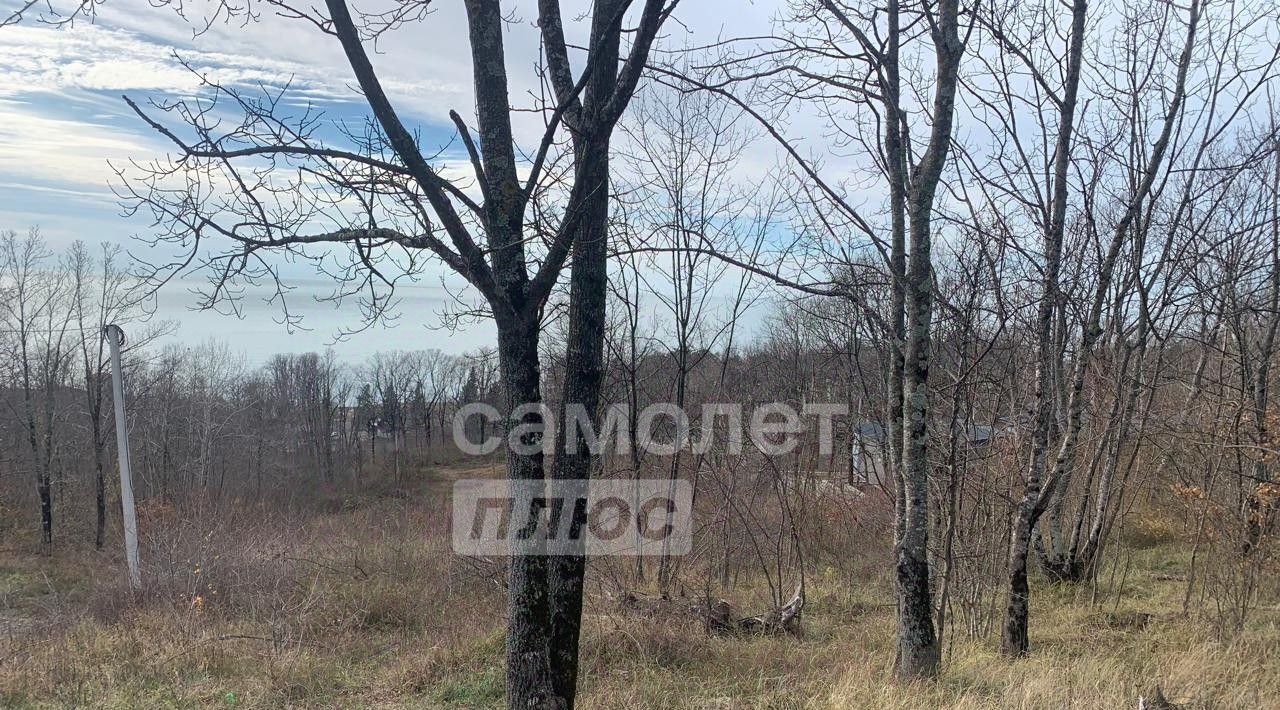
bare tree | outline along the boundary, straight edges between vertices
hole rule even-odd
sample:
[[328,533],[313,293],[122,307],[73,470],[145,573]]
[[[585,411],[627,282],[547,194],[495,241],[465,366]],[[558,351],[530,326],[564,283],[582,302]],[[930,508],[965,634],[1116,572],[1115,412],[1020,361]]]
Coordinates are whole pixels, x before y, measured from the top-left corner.
[[[83,242],[75,242],[67,256],[67,268],[72,284],[70,307],[76,330],[76,342],[79,352],[94,476],[95,504],[95,548],[103,549],[107,516],[106,479],[108,444],[113,438],[106,426],[104,415],[105,392],[110,375],[103,330],[107,324],[127,325],[149,316],[146,294],[140,282],[132,277],[121,262],[123,249],[117,245],[102,244],[99,257],[94,256]],[[131,348],[143,347],[168,330],[167,323],[130,333],[128,343]]]
[[0,235],[0,287],[5,292],[0,301],[0,320],[8,334],[9,361],[14,370],[11,376],[21,394],[21,409],[18,415],[25,433],[27,464],[31,470],[39,502],[42,539],[46,546],[52,545],[54,528],[53,480],[56,450],[59,444],[59,431],[67,412],[58,402],[69,379],[73,353],[71,346],[74,336],[70,310],[67,306],[67,282],[55,273],[59,266],[38,230],[32,229],[24,238],[11,231]]
[[[647,254],[645,268],[634,269],[628,277],[645,285],[643,296],[655,304],[670,326],[668,352],[675,370],[667,400],[683,411],[690,411],[690,376],[705,362],[713,362],[717,348],[736,325],[738,312],[723,315],[720,302],[730,295],[719,290],[729,265],[710,256],[708,249],[726,253],[738,251],[739,234],[749,220],[753,194],[732,177],[749,139],[739,124],[740,116],[733,106],[708,93],[671,91],[657,87],[636,104],[632,119],[623,126],[628,136],[626,161],[634,184],[626,190],[626,199],[635,205],[627,214],[639,234],[637,240],[620,250],[623,257],[639,252]],[[658,586],[664,594],[670,590],[675,564],[664,549],[658,572]],[[673,481],[681,477],[684,448],[679,446],[670,458],[668,475]],[[690,418],[691,428],[701,425],[697,418]],[[702,467],[694,464],[695,476]],[[676,432],[678,438],[691,432]]]
[[[786,96],[819,102],[837,131],[872,157],[886,182],[889,225],[883,231],[872,226],[837,187],[828,182],[791,147],[786,148],[823,203],[833,206],[840,219],[827,221],[825,225],[847,224],[865,235],[886,260],[893,296],[886,322],[898,347],[892,358],[889,411],[891,464],[896,480],[895,562],[898,609],[897,677],[907,679],[935,676],[941,656],[934,623],[929,560],[929,375],[934,299],[932,265],[933,218],[937,193],[950,153],[960,66],[965,49],[959,3],[948,0],[905,7],[893,0],[883,8],[823,0],[796,5],[796,24],[815,23],[818,32],[794,32],[783,44],[781,69],[789,78]],[[903,59],[919,43],[933,50],[933,71],[917,83],[922,95],[904,94]],[[859,136],[848,114],[868,111],[878,143]],[[910,129],[915,114],[927,136],[921,144]],[[846,287],[837,291],[858,297]]]
[[[141,120],[177,145],[180,158],[121,172],[121,196],[137,210],[149,212],[161,228],[157,241],[177,245],[184,255],[153,275],[162,281],[181,269],[203,268],[212,276],[206,304],[234,302],[236,283],[268,280],[291,315],[270,252],[290,252],[315,261],[335,277],[334,299],[357,296],[369,321],[385,318],[392,303],[387,289],[416,273],[425,257],[439,259],[480,293],[497,327],[502,379],[509,409],[542,402],[538,345],[542,310],[571,255],[569,343],[565,397],[594,411],[599,388],[604,310],[609,146],[612,130],[637,87],[652,42],[675,4],[646,0],[633,27],[627,27],[628,0],[595,0],[590,15],[590,39],[578,78],[573,74],[558,1],[539,2],[538,17],[552,97],[537,107],[546,124],[522,176],[513,133],[501,6],[492,0],[468,0],[466,10],[476,102],[476,134],[457,113],[450,114],[471,164],[480,200],[439,174],[395,109],[364,45],[385,30],[425,17],[426,13],[354,14],[343,0],[327,0],[324,12],[278,5],[285,15],[305,19],[340,43],[373,117],[361,132],[349,131],[344,144],[327,144],[317,135],[318,118],[309,112],[294,120],[277,109],[280,96],[250,97],[226,86],[207,86],[244,118],[228,130],[214,117],[213,106],[200,100],[157,103],[149,110],[129,101]],[[512,708],[573,706],[583,565],[580,556],[553,560],[532,554],[516,558],[510,567],[507,696]],[[542,453],[508,455],[508,476],[513,480],[544,480]],[[577,479],[589,476],[590,460],[581,441],[556,464],[555,476]],[[567,190],[562,190],[556,151],[566,131],[573,165]],[[563,196],[559,223],[544,209],[529,221],[530,208]],[[169,189],[175,178],[194,185],[198,175],[217,192]],[[307,176],[282,190],[285,166],[305,168],[290,174]],[[344,249],[349,259],[335,274],[330,265]],[[523,419],[536,427],[541,419],[532,412]],[[620,51],[624,34],[631,40],[627,54]]]
[[[1076,0],[1071,4],[1065,49],[1065,63],[1056,74],[1047,72],[1035,61],[1043,55],[1054,57],[1053,50],[1040,52],[1040,42],[1053,41],[1061,35],[1052,6],[1032,7],[1019,14],[1020,6],[993,5],[979,9],[980,24],[1002,45],[1001,61],[1022,62],[1035,81],[1034,89],[1048,97],[1041,112],[1049,114],[1039,125],[1052,127],[1035,136],[1044,142],[1034,144],[1043,160],[1052,162],[1052,174],[1043,188],[1040,184],[1042,165],[1025,158],[1027,152],[1015,152],[1014,167],[990,171],[996,175],[1012,176],[1020,187],[1034,188],[1018,191],[1035,215],[1042,237],[1043,262],[1034,341],[1036,372],[1031,410],[1034,420],[1025,491],[1017,512],[1009,563],[1010,589],[1002,649],[1007,653],[1019,656],[1027,651],[1028,580],[1027,569],[1033,528],[1041,510],[1042,482],[1055,409],[1052,388],[1057,352],[1053,338],[1054,311],[1059,301],[1061,260],[1070,186],[1068,182],[1087,19],[1087,0]],[[988,73],[1006,104],[1015,101],[1018,89],[1011,85],[1019,75],[1004,65],[991,67]],[[1017,120],[1011,112],[996,111],[1012,141],[1019,141]],[[1001,185],[990,192],[1018,189]],[[984,172],[981,167],[973,172],[982,181]],[[980,101],[997,102],[980,95]],[[1026,37],[1017,36],[1024,28]]]
[[[841,263],[852,264],[859,249],[849,232],[863,238],[883,257],[893,290],[889,313],[872,314],[896,345],[891,364],[888,415],[895,486],[895,560],[898,608],[897,675],[901,680],[935,676],[941,655],[934,624],[929,562],[929,369],[933,307],[932,243],[935,202],[951,148],[959,70],[969,29],[962,39],[960,3],[944,0],[907,6],[893,0],[885,6],[819,0],[796,3],[782,37],[768,38],[764,47],[715,62],[695,77],[669,68],[662,73],[675,83],[724,96],[758,122],[791,159],[810,201],[824,205],[816,218],[839,247],[827,263],[833,274]],[[885,183],[888,224],[877,228],[852,202],[847,185],[825,179],[816,165],[787,138],[778,117],[800,101],[818,105],[842,146],[858,146],[872,159]],[[857,284],[835,278],[820,284],[786,276],[775,265],[763,266],[707,248],[708,252],[789,288],[816,295],[841,295],[867,307]],[[735,86],[775,78],[781,79],[764,94],[775,99],[774,111],[758,111],[733,91]],[[903,65],[914,66],[931,52],[934,67],[913,86],[904,87]],[[928,136],[920,143],[911,130],[914,122]]]

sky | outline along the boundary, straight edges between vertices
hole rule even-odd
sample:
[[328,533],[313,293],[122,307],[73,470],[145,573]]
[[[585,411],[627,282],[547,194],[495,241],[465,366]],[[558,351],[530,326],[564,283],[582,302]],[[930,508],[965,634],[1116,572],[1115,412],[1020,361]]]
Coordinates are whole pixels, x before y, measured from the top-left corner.
[[[181,66],[179,58],[224,84],[243,88],[289,84],[292,101],[311,104],[333,121],[356,119],[367,113],[337,42],[304,21],[275,17],[263,3],[256,21],[218,21],[201,34],[194,31],[215,5],[211,0],[190,0],[182,5],[189,22],[169,7],[155,7],[147,0],[111,0],[100,5],[95,19],[60,28],[29,21],[0,29],[0,191],[0,229],[22,231],[37,225],[55,250],[76,241],[119,243],[141,261],[163,257],[143,241],[153,228],[146,218],[126,216],[110,185],[117,180],[114,168],[171,154],[173,146],[139,120],[122,101],[123,94],[137,101],[188,98],[200,92],[197,78]],[[247,293],[240,317],[194,310],[196,279],[177,279],[160,290],[156,317],[177,322],[171,339],[189,344],[212,338],[228,342],[251,362],[262,362],[274,352],[299,352],[333,347],[345,359],[359,359],[376,350],[435,348],[459,354],[492,343],[492,326],[478,323],[452,332],[438,328],[452,293],[465,292],[465,283],[434,266],[415,284],[400,290],[401,316],[393,326],[335,342],[335,335],[360,323],[352,307],[315,301],[329,286],[309,270],[287,266],[294,310],[303,314],[302,328],[287,327],[265,291]],[[473,116],[470,66],[462,0],[437,0],[425,21],[405,27],[380,41],[373,61],[396,108],[425,145],[452,146],[448,110]],[[776,10],[774,3],[722,3],[684,3],[663,40],[672,46],[699,44],[727,36],[744,36],[767,29]],[[537,88],[533,65],[539,51],[534,2],[518,2],[510,9],[506,48],[513,104]],[[530,144],[539,133],[536,116],[516,113],[517,141]],[[563,14],[569,21],[584,14],[586,2],[565,2]],[[579,20],[566,29],[571,43],[585,36],[585,25]],[[0,0],[0,15],[7,16],[15,0]]]

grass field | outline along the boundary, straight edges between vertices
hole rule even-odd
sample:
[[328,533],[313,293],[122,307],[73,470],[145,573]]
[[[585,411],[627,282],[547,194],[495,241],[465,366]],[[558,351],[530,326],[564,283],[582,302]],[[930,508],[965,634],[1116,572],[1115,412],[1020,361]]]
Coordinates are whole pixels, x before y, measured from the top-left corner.
[[[449,478],[478,472],[451,470],[431,474],[406,490],[389,488],[330,500],[323,513],[264,516],[249,503],[206,511],[150,511],[148,545],[148,592],[132,598],[121,586],[118,561],[89,551],[62,551],[46,556],[15,548],[0,553],[0,706],[11,708],[78,707],[128,708],[179,707],[497,708],[502,702],[503,595],[495,568],[454,558],[447,550],[443,501]],[[1095,599],[1088,590],[1040,585],[1034,593],[1031,657],[1013,663],[999,657],[991,640],[950,640],[943,677],[935,683],[907,687],[890,681],[893,643],[892,598],[885,578],[821,567],[810,580],[802,637],[713,637],[691,615],[626,612],[598,578],[590,587],[582,651],[582,708],[1135,708],[1139,696],[1159,684],[1171,701],[1188,708],[1280,708],[1280,612],[1257,611],[1240,634],[1220,640],[1208,619],[1182,613],[1184,555],[1166,544],[1127,551],[1132,565],[1117,594]],[[734,592],[745,607],[764,598],[764,591],[748,587]]]

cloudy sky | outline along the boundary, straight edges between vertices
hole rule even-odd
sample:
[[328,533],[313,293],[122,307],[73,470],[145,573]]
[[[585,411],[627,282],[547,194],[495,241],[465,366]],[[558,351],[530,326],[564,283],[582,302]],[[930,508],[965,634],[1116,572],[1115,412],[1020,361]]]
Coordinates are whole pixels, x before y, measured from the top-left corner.
[[[95,20],[60,29],[29,21],[0,29],[0,197],[0,228],[22,231],[36,225],[57,249],[77,239],[121,243],[141,259],[154,254],[136,238],[151,229],[145,218],[125,218],[110,185],[116,179],[112,166],[159,157],[172,147],[133,116],[120,97],[126,94],[135,100],[188,97],[199,90],[197,78],[180,65],[179,58],[223,84],[245,87],[290,85],[294,102],[311,102],[334,121],[361,117],[365,111],[337,42],[305,22],[275,17],[264,5],[256,22],[217,22],[200,35],[192,31],[214,6],[209,0],[190,0],[182,5],[189,22],[169,8],[155,8],[146,0],[111,0],[101,6]],[[451,133],[446,113],[453,108],[470,117],[473,103],[462,0],[436,0],[433,13],[422,23],[407,27],[380,41],[374,62],[401,115],[420,132],[423,144],[449,145]],[[245,300],[243,318],[191,311],[193,282],[173,282],[160,294],[160,316],[180,321],[175,338],[189,343],[212,337],[229,341],[254,362],[274,352],[325,348],[338,330],[356,324],[350,312],[310,298],[326,291],[324,282],[298,273],[294,302],[305,316],[305,330],[291,333],[280,323],[277,308],[252,297]],[[486,344],[492,333],[485,325],[452,334],[429,328],[456,283],[443,273],[429,275],[402,293],[404,312],[415,314],[378,338],[357,338],[334,345],[341,356],[356,358],[376,349],[437,347],[456,352]],[[723,3],[688,2],[669,27],[665,42],[675,47],[768,29],[774,3],[734,3],[730,14]],[[506,60],[512,72],[512,101],[518,102],[536,87],[533,63],[539,50],[533,2],[519,2],[511,9]],[[565,18],[579,17],[586,4],[566,1]],[[527,140],[537,131],[534,116],[517,126]],[[7,16],[15,0],[0,0],[0,15]],[[572,26],[570,41],[586,29]]]

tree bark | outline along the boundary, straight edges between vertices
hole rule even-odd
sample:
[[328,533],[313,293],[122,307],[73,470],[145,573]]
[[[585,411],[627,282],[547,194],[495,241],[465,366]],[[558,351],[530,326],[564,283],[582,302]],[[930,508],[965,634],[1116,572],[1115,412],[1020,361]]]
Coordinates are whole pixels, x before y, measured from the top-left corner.
[[[550,670],[548,621],[549,611],[547,557],[534,551],[512,557],[508,572],[508,632],[506,638],[506,686],[508,707],[537,709],[562,707],[554,702],[555,694]],[[498,318],[499,360],[503,378],[507,413],[522,404],[541,403],[537,323]],[[518,454],[511,450],[507,451],[507,476],[510,481],[534,480],[541,481],[544,477],[544,457],[540,449],[533,454]],[[535,423],[540,415],[532,413],[525,415],[523,423]]]
[[906,342],[903,351],[903,443],[901,520],[896,569],[899,621],[896,675],[903,680],[935,677],[940,663],[940,649],[934,623],[928,552],[930,520],[929,495],[929,381],[933,295],[931,221],[935,196],[950,147],[959,64],[964,47],[958,36],[958,4],[953,0],[939,2],[937,24],[932,31],[936,54],[937,77],[932,108],[933,121],[928,146],[916,167],[906,202],[909,248],[905,288]]
[[[570,268],[570,293],[564,388],[562,407],[581,406],[593,430],[599,430],[600,395],[604,376],[604,341],[608,287],[609,169],[610,136],[617,117],[608,115],[609,104],[618,91],[617,67],[621,34],[615,30],[615,18],[626,6],[621,0],[598,0],[594,3],[590,46],[581,111],[571,125],[575,158],[574,188],[580,200],[571,203],[566,218],[575,217]],[[549,588],[551,598],[549,655],[553,687],[559,707],[571,710],[575,703],[586,562],[579,539],[577,553],[550,557]],[[591,477],[594,457],[579,429],[569,430],[567,409],[563,409],[559,430],[565,438],[557,449],[553,477],[559,480],[585,481]],[[551,63],[566,69],[560,45],[548,51],[555,56]],[[562,82],[557,88],[558,99],[563,105],[572,101]],[[584,496],[586,491],[579,485],[574,492]]]
[[[569,324],[563,406],[577,405],[583,408],[593,429],[599,429],[600,392],[603,379],[603,358],[607,285],[608,169],[608,141],[593,137],[583,139],[578,161],[578,179],[596,187],[580,208],[586,211],[581,223],[582,227],[574,242],[571,267]],[[586,558],[580,554],[551,557],[551,663],[556,694],[567,709],[574,706]],[[594,456],[577,430],[569,432],[566,415],[559,430],[568,438],[558,451],[553,476],[563,480],[585,480],[591,477]]]

